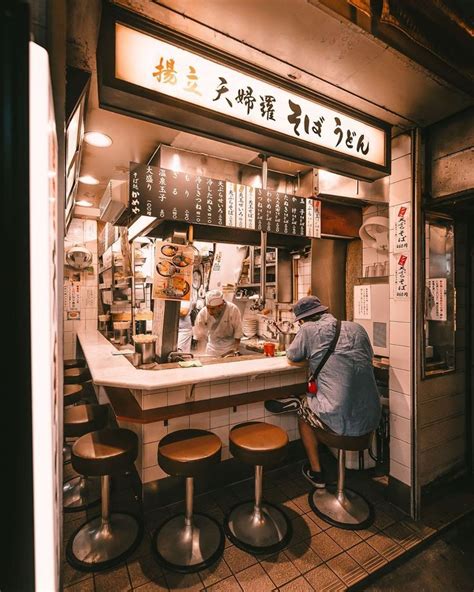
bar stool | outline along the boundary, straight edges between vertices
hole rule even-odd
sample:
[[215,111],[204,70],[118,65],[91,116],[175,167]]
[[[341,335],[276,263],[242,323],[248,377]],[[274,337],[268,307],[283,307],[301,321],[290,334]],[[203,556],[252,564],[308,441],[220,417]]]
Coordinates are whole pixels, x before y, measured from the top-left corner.
[[[64,385],[63,398],[63,403],[64,407],[75,405],[81,401],[84,393],[84,386],[80,384],[70,384]],[[71,446],[66,440],[66,434],[64,434],[63,447],[63,461],[65,465],[71,461]]]
[[73,384],[82,384],[91,380],[91,375],[89,369],[84,367],[75,367],[75,368],[64,369],[64,385]]
[[373,505],[360,494],[345,487],[345,451],[362,451],[370,447],[373,432],[360,436],[343,436],[334,434],[318,428],[314,428],[318,439],[329,447],[338,449],[338,479],[336,485],[327,485],[325,489],[317,489],[309,494],[309,503],[313,511],[324,521],[339,528],[351,530],[365,529],[373,523],[374,517]]
[[79,358],[75,359],[65,359],[63,362],[63,368],[64,370],[74,368],[81,368],[86,367],[86,360],[84,359]]
[[160,441],[158,447],[158,462],[162,469],[170,475],[186,477],[186,493],[185,512],[173,516],[157,529],[153,537],[153,548],[160,564],[172,571],[183,573],[195,572],[210,566],[222,555],[225,538],[221,527],[212,517],[199,513],[193,513],[193,501],[194,479],[220,461],[221,455],[221,441],[216,435],[209,431],[197,429],[183,429],[169,434]]
[[225,518],[224,527],[227,536],[236,546],[244,550],[255,554],[276,552],[286,546],[290,540],[292,531],[290,522],[282,510],[272,504],[262,501],[263,468],[275,465],[283,461],[286,455],[288,443],[288,435],[282,428],[262,422],[247,422],[236,426],[229,432],[230,450],[234,457],[244,463],[255,466],[255,499],[240,503],[233,507]]
[[[86,404],[66,408],[64,412],[64,437],[81,437],[87,433],[101,429],[106,426],[108,417],[108,405],[94,405]],[[88,508],[97,503],[100,499],[100,479],[92,477],[91,478],[81,475],[68,479],[63,485],[63,507],[66,512],[80,511]]]
[[131,430],[120,428],[107,428],[82,435],[74,444],[72,450],[72,466],[80,475],[101,476],[101,516],[90,519],[78,528],[67,541],[66,556],[69,563],[78,570],[87,571],[98,571],[110,568],[126,559],[140,544],[143,534],[143,524],[134,516],[127,513],[110,512],[110,476],[122,474],[131,469],[138,455],[138,437]]

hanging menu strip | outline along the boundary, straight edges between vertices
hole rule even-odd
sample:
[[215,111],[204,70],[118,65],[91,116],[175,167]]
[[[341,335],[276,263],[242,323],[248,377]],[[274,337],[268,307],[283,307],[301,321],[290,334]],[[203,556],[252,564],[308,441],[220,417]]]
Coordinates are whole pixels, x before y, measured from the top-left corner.
[[176,220],[199,224],[242,228],[296,236],[320,237],[320,202],[311,198],[304,198],[210,178],[142,164],[130,163],[130,208],[134,215],[146,215],[168,220]]

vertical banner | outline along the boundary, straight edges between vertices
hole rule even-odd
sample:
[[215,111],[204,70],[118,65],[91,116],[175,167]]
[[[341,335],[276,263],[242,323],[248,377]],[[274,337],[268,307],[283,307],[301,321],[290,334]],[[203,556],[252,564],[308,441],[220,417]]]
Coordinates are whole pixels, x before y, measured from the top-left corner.
[[394,278],[394,300],[408,300],[410,297],[410,284],[409,261],[409,254],[396,255],[395,273]]
[[227,182],[226,180],[226,226],[235,227],[236,223],[236,194],[237,188],[235,183]]
[[308,198],[306,200],[306,236],[314,238],[321,238],[321,201]]
[[246,186],[246,228],[251,229],[255,229],[255,188],[251,186]]
[[358,285],[354,287],[354,319],[366,319],[370,320],[372,316],[371,309],[371,285]]
[[237,184],[236,189],[236,217],[235,226],[239,228],[246,228],[246,189],[245,185]]
[[410,233],[409,229],[410,221],[410,206],[408,205],[400,206],[395,217],[393,235],[393,252],[398,253],[408,251],[410,250]]
[[427,320],[440,321],[447,321],[447,278],[431,278],[426,280],[427,296],[425,317]]

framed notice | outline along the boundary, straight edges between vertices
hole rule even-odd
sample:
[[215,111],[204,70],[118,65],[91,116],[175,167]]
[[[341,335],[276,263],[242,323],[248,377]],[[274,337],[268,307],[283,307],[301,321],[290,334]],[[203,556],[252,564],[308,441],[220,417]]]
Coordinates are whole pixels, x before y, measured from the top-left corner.
[[430,278],[426,280],[426,306],[425,317],[427,320],[438,321],[447,321],[447,278]]
[[189,301],[191,296],[191,290],[193,275],[194,249],[190,246],[161,241],[156,241],[155,246],[155,266],[153,282],[153,298],[162,300]]
[[354,319],[371,319],[372,315],[371,304],[371,285],[362,285],[360,286],[354,286]]

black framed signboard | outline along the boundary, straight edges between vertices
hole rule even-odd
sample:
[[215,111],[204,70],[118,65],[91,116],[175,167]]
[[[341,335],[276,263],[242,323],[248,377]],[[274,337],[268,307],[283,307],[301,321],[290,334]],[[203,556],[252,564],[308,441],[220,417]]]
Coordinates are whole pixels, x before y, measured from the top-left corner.
[[138,163],[130,163],[130,210],[133,218],[141,215],[166,220],[173,220],[197,224],[232,227],[295,236],[320,237],[321,202],[312,198],[304,198],[211,178]]

